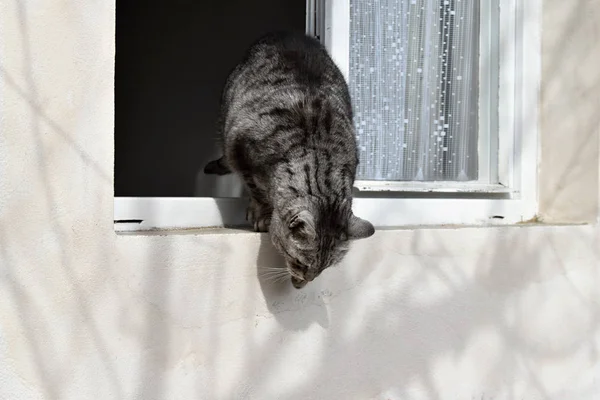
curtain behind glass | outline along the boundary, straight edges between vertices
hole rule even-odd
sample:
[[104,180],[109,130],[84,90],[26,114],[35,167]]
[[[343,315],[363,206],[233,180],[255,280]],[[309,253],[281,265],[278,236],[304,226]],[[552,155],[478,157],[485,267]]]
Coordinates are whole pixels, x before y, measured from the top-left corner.
[[350,0],[350,88],[354,106],[354,118],[359,144],[360,163],[357,178],[368,180],[465,181],[477,179],[478,91],[479,23],[479,1],[473,0]]

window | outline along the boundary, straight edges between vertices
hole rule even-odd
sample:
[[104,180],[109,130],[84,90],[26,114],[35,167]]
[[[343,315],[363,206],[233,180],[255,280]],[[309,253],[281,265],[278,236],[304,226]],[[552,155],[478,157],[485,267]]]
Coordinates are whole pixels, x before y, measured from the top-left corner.
[[[479,48],[479,5],[477,1],[441,0],[420,1],[394,0],[365,1],[349,0],[350,7],[348,76],[355,109],[355,122],[361,162],[357,178],[365,180],[404,181],[480,181],[477,148],[478,136],[479,60],[477,56]],[[483,173],[481,181],[488,183],[493,178]],[[481,134],[490,135],[489,130],[482,130]]]
[[[355,213],[379,226],[446,224],[514,223],[534,218],[537,206],[537,111],[540,71],[540,17],[541,0],[504,0],[486,1],[440,0],[309,0],[306,4],[306,30],[323,41],[348,81],[355,110],[355,122],[361,162],[356,182]],[[143,198],[137,197],[117,197],[115,201],[115,220],[126,220],[135,223],[119,225],[127,229],[236,225],[244,223],[245,200],[232,197]]]

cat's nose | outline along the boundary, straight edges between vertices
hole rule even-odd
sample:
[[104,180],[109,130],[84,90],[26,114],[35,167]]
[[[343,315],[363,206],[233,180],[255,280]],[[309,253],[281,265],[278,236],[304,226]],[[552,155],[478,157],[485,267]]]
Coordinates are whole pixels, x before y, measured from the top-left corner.
[[307,270],[303,275],[305,280],[310,282],[311,281],[316,277],[316,273],[315,272],[311,270]]

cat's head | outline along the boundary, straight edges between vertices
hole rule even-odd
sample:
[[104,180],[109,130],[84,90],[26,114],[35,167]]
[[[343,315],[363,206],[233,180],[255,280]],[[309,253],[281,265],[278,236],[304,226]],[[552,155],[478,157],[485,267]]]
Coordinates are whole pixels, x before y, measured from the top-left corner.
[[340,262],[348,250],[350,241],[369,237],[376,231],[371,223],[353,215],[350,201],[332,204],[318,199],[300,200],[286,204],[285,210],[277,210],[273,213],[270,229],[272,242],[285,258],[287,270],[291,277],[292,284],[298,289],[303,287],[315,278],[325,269]]

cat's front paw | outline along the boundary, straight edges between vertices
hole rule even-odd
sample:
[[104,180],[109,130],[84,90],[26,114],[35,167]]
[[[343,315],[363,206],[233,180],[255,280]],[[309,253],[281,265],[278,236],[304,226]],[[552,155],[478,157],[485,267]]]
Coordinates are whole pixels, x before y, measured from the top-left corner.
[[256,232],[268,232],[270,225],[270,217],[259,217],[254,223],[254,228]]
[[246,212],[246,220],[252,224],[256,232],[268,232],[271,220],[271,213],[266,210],[264,206],[262,206],[258,203],[253,200],[251,200]]

